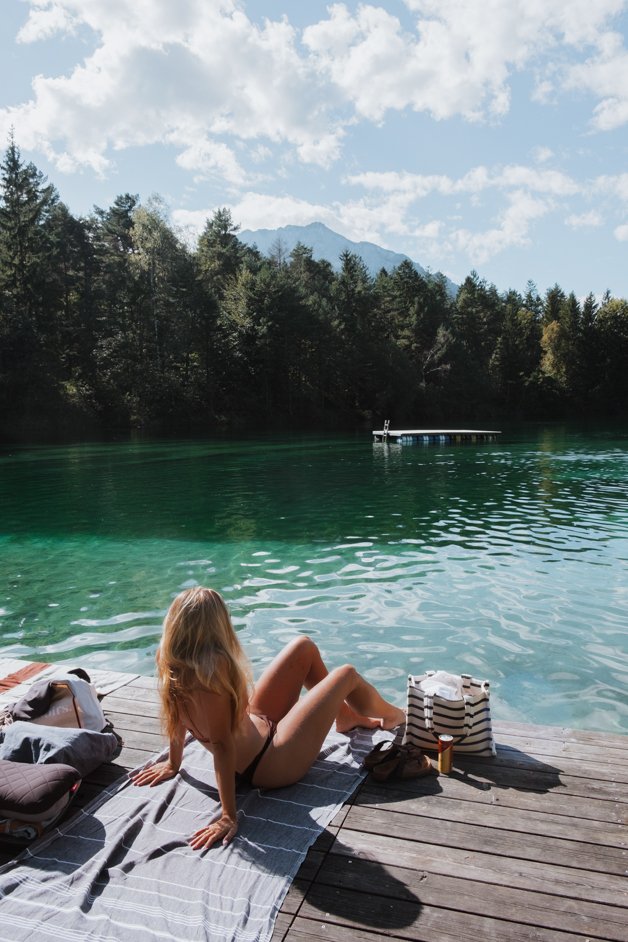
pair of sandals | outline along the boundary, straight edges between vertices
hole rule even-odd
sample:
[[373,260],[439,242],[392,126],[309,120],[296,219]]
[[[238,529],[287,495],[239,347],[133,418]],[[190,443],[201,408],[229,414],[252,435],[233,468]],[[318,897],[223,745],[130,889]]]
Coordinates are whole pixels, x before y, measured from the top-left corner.
[[410,744],[402,745],[389,740],[377,744],[363,760],[363,767],[370,771],[374,779],[379,782],[384,782],[391,779],[404,780],[422,777],[434,771],[432,764],[419,748]]

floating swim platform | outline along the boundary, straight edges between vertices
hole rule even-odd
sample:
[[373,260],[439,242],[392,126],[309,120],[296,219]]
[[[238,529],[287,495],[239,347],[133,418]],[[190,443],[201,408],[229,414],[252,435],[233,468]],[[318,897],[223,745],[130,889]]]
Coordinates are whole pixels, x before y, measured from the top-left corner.
[[453,444],[469,442],[496,442],[501,432],[496,430],[454,429],[408,429],[394,430],[386,427],[381,430],[373,430],[373,442],[386,442],[400,444]]

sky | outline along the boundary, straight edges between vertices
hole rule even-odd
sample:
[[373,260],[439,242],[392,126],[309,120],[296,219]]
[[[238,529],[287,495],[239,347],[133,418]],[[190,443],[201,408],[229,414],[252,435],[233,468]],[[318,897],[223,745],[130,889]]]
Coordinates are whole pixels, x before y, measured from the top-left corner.
[[401,253],[460,284],[472,269],[503,292],[511,288],[524,292],[530,279],[542,294],[555,283],[582,298],[590,292],[628,298],[628,0],[375,0],[371,3],[261,0],[2,0],[0,12],[0,141],[7,142],[12,128],[23,157],[45,173],[74,215],[88,215],[95,205],[105,208],[121,193],[138,194],[143,202],[158,193],[182,234],[193,237],[218,207],[227,207],[242,230],[320,222],[354,241],[366,240]]

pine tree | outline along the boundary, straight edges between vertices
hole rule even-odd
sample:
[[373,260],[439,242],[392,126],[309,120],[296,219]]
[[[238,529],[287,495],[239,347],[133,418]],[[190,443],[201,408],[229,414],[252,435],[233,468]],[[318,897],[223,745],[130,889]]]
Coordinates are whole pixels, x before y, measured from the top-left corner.
[[50,339],[55,329],[50,316],[50,305],[54,306],[54,274],[51,264],[52,227],[50,217],[59,200],[55,189],[32,163],[24,163],[12,133],[0,170],[0,398],[5,402],[29,415],[34,415],[52,390]]

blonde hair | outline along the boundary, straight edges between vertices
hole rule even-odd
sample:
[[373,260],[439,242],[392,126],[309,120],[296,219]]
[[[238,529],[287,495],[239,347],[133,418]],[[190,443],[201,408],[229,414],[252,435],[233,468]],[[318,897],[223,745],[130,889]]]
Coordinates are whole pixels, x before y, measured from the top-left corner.
[[163,724],[167,735],[173,735],[182,722],[186,726],[185,700],[197,689],[227,694],[232,704],[232,730],[237,727],[246,710],[251,679],[250,667],[239,642],[224,601],[217,591],[196,586],[179,594],[171,604],[164,621],[162,638],[157,660]]

